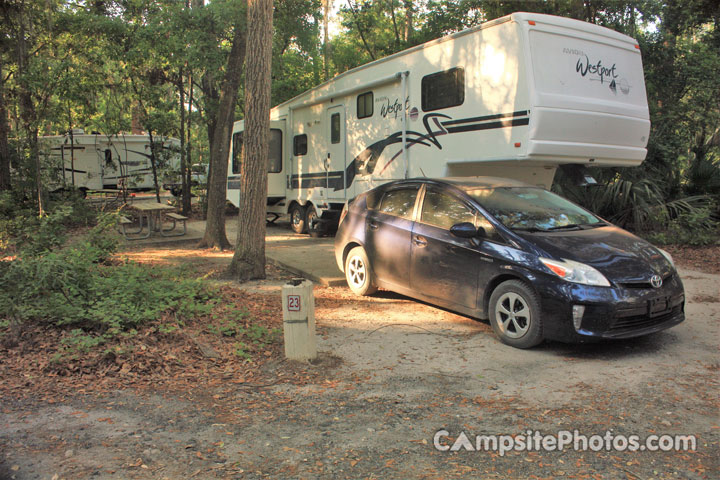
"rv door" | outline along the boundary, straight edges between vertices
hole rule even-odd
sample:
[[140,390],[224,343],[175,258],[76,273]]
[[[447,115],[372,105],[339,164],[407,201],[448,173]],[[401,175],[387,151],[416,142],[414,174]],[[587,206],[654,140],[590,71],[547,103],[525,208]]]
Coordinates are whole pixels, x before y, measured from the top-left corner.
[[340,105],[327,108],[326,115],[328,128],[327,137],[329,140],[326,158],[324,160],[324,167],[326,174],[326,199],[346,199],[345,191],[346,183],[345,179],[346,159],[346,136],[345,113],[344,106]]
[[268,169],[268,198],[272,201],[279,199],[284,198],[286,194],[286,181],[285,177],[286,173],[283,167],[283,146],[285,127],[285,119],[277,121],[272,121],[269,138]]

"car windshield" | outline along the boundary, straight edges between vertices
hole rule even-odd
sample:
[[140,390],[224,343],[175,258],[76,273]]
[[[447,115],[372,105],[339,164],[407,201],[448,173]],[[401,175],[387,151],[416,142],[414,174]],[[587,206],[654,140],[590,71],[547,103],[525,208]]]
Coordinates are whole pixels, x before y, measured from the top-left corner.
[[606,225],[603,221],[580,207],[565,199],[544,189],[533,187],[499,187],[472,190],[467,193],[499,221],[509,228],[517,230],[540,231],[555,230]]

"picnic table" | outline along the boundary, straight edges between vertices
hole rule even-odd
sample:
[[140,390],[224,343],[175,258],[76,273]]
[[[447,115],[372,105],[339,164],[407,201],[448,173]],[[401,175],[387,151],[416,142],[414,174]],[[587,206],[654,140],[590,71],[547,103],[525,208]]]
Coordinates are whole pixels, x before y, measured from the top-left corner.
[[[166,204],[156,202],[137,202],[128,208],[138,220],[138,227],[136,231],[128,231],[128,226],[134,222],[126,217],[121,218],[121,226],[123,235],[128,239],[132,240],[148,238],[156,232],[163,236],[176,236],[186,234],[186,222],[187,218],[174,212],[176,208]],[[172,227],[168,229],[163,229],[163,220],[166,218],[172,222]],[[178,222],[182,222],[183,228],[182,232],[166,233],[175,231]],[[147,226],[147,233],[143,232]],[[136,235],[138,236],[131,236],[127,234]]]

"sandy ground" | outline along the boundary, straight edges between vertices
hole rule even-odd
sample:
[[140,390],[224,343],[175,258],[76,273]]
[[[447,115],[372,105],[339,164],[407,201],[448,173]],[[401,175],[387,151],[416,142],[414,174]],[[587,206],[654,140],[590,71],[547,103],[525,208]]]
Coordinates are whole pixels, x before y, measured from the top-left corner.
[[[3,398],[0,416],[0,479],[175,478],[378,478],[669,478],[698,479],[719,477],[718,341],[720,337],[720,276],[681,269],[687,292],[686,322],[670,330],[640,339],[588,345],[549,343],[525,352],[500,344],[489,325],[384,291],[368,299],[353,297],[346,288],[315,288],[320,357],[318,364],[294,365],[311,373],[322,370],[321,380],[300,385],[284,384],[247,388],[229,382],[212,390],[176,392],[124,388],[110,393],[71,395],[61,404]],[[613,435],[694,435],[698,444],[693,451],[650,452],[586,451],[512,451],[502,456],[493,451],[439,451],[432,445],[437,431],[448,431],[441,444],[450,446],[462,431],[474,441],[475,435],[514,435],[538,431],[545,434],[576,430],[587,437],[610,430]],[[279,296],[280,280],[246,285],[250,291]],[[287,362],[278,359],[264,367],[269,370],[288,368]]]

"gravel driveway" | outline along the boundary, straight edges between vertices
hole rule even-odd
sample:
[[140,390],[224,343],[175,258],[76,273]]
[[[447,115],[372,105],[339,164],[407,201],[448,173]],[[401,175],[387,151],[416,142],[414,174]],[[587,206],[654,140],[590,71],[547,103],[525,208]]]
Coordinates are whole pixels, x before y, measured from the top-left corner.
[[[670,330],[641,339],[586,345],[547,343],[525,352],[500,344],[489,325],[386,292],[365,299],[352,296],[346,288],[315,288],[320,360],[314,365],[291,366],[279,360],[266,365],[267,371],[292,368],[323,374],[302,385],[280,384],[244,389],[230,384],[208,391],[163,393],[128,389],[100,395],[75,395],[61,405],[3,398],[0,419],[0,479],[157,478],[378,478],[643,478],[718,478],[718,350],[720,310],[720,276],[680,270],[687,292],[686,322]],[[695,435],[696,450],[663,452],[577,451],[474,451],[476,435],[555,434],[576,429],[579,435],[636,435],[643,440],[649,435]],[[463,431],[471,441],[458,451],[440,451],[432,445],[437,431],[441,446],[451,446]],[[256,284],[247,288],[277,296],[277,284]]]

